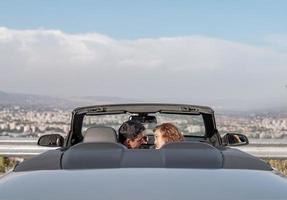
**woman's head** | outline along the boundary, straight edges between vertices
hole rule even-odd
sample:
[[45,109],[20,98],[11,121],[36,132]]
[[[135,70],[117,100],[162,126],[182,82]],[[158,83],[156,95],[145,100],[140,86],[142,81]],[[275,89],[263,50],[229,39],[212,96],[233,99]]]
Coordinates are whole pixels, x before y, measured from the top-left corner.
[[183,135],[181,134],[176,126],[170,123],[163,123],[163,124],[156,126],[154,130],[155,140],[155,148],[157,149],[161,148],[164,144],[172,142],[183,141]]

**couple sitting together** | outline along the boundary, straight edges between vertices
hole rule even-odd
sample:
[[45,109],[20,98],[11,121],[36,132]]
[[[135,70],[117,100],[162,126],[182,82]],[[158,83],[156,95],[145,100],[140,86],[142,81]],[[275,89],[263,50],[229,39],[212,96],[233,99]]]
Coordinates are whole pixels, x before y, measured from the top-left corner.
[[[128,148],[130,149],[134,149],[139,148],[142,144],[146,144],[147,142],[147,136],[144,134],[145,128],[142,124],[134,121],[128,121],[123,123],[119,129],[119,142],[120,142]],[[172,142],[183,141],[183,136],[179,131],[177,127],[170,123],[163,123],[163,124],[156,126],[153,131],[154,131],[154,139],[155,149],[157,149],[161,148],[164,144]]]

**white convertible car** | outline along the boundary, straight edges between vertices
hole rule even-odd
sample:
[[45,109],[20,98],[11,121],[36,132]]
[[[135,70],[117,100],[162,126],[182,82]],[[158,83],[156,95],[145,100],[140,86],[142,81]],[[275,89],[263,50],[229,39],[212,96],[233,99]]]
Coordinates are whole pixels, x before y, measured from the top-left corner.
[[[210,107],[188,105],[168,104],[127,104],[125,105],[103,105],[79,108],[75,109],[72,114],[71,129],[68,135],[64,139],[60,134],[44,135],[39,139],[38,144],[44,146],[59,147],[20,163],[13,171],[0,178],[0,200],[49,200],[53,199],[66,200],[89,200],[93,199],[106,200],[116,199],[129,200],[144,200],[148,199],[163,200],[211,200],[256,200],[287,200],[287,179],[273,169],[263,161],[239,150],[228,147],[249,144],[246,136],[239,134],[226,134],[222,139],[217,130],[213,111]],[[129,120],[138,122],[146,126],[146,134],[148,141],[138,149],[128,149],[118,141],[118,129],[122,123]],[[155,126],[164,122],[170,122],[177,126],[184,137],[184,141],[180,142],[169,143],[158,149],[154,149],[154,136],[152,131]]]

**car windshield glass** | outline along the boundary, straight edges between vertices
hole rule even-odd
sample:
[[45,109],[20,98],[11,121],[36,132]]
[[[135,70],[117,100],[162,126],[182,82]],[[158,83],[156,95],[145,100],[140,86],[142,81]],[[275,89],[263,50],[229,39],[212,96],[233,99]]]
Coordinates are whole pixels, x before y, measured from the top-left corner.
[[166,123],[164,122],[169,122],[173,124],[178,127],[182,134],[186,135],[195,136],[204,136],[205,134],[205,128],[203,119],[202,115],[190,115],[170,114],[156,114],[157,122],[157,124]]
[[[153,135],[153,129],[158,125],[168,122],[174,124],[179,129],[181,133],[187,136],[205,136],[205,130],[204,121],[202,115],[192,115],[172,114],[157,113],[153,114],[149,114],[149,116],[154,116],[156,119],[156,121],[147,121],[143,123],[146,128],[146,134]],[[136,114],[132,114],[127,113],[127,114],[104,115],[95,115],[91,116],[89,115],[84,117],[82,129],[82,134],[88,127],[101,126],[113,127],[117,132],[122,123],[130,119],[130,118]]]

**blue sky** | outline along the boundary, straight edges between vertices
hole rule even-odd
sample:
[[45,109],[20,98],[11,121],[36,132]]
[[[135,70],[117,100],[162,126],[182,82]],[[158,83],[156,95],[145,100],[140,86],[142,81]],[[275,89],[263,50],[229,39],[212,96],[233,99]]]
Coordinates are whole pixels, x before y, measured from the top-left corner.
[[93,0],[49,0],[45,1],[41,0],[10,0],[8,1],[1,1],[0,10],[0,25],[10,28],[21,29],[33,29],[37,28],[56,29],[71,33],[96,32],[108,35],[118,39],[130,39],[152,37],[202,35],[251,43],[260,43],[264,38],[274,34],[279,35],[287,33],[287,1],[283,0],[242,0],[238,1],[222,0],[203,0],[199,1],[185,0],[178,1],[170,0],[148,0],[144,1],[112,0],[101,1]]
[[203,0],[199,1],[183,0],[147,0],[143,1],[111,0],[100,1],[92,0],[9,0],[0,2],[0,91],[15,92],[61,96],[108,96],[127,97],[146,100],[164,99],[169,102],[181,102],[197,104],[220,105],[245,108],[286,106],[287,98],[286,82],[287,66],[287,0],[281,0]]

